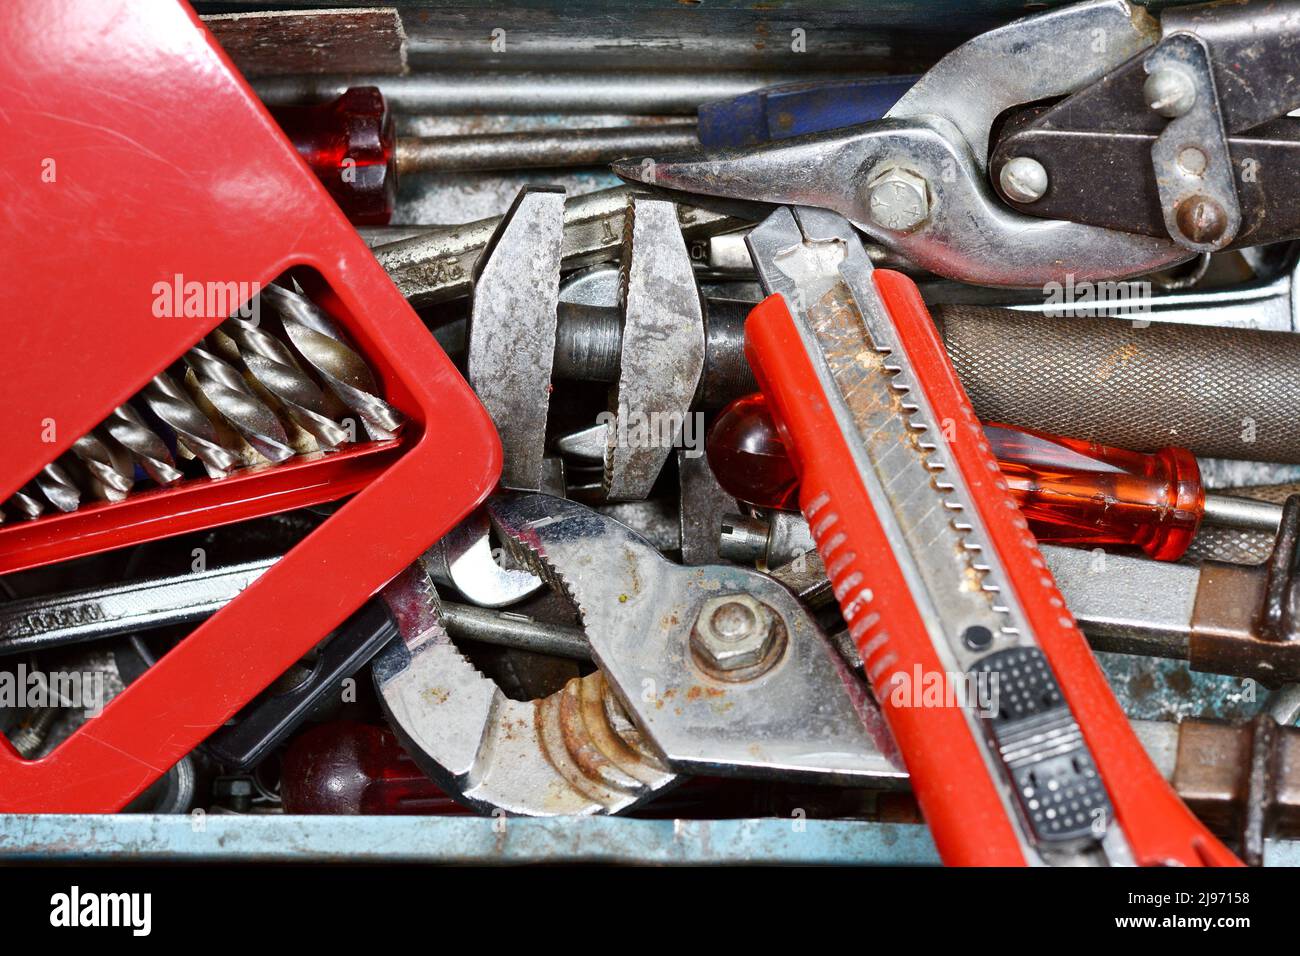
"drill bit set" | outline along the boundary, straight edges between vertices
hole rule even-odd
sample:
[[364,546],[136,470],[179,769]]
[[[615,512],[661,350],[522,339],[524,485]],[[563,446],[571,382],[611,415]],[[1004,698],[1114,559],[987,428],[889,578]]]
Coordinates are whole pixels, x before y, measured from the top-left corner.
[[172,368],[158,374],[128,402],[123,404],[8,500],[0,511],[15,519],[37,519],[50,508],[66,513],[77,511],[85,501],[120,502],[133,492],[172,486],[186,478],[185,462],[198,462],[209,479],[221,479],[240,469],[274,466],[294,457],[334,452],[351,442],[395,440],[403,422],[402,415],[382,398],[374,373],[332,319],[296,286],[272,284],[251,303],[189,349]]

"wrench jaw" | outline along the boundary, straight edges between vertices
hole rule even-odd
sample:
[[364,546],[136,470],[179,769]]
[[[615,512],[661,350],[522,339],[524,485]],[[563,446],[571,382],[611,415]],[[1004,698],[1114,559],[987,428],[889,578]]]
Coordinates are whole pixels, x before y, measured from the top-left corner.
[[[903,778],[903,770],[886,757],[865,724],[866,694],[795,599],[781,584],[755,571],[733,566],[683,567],[670,562],[630,529],[575,502],[538,495],[496,499],[487,506],[506,546],[544,578],[567,594],[579,610],[596,660],[632,719],[675,771],[851,784]],[[785,630],[784,646],[755,671],[739,672],[744,679],[724,679],[702,664],[692,649],[692,632],[703,605],[726,595],[747,596],[767,607]]]
[[531,816],[610,814],[628,811],[677,781],[626,717],[599,672],[573,680],[552,696],[531,702],[512,701],[458,651],[437,616],[437,599],[427,578],[409,587],[436,615],[423,628],[404,626],[401,640],[393,642],[374,662],[373,671],[381,706],[402,743],[422,770],[454,797],[483,813]]

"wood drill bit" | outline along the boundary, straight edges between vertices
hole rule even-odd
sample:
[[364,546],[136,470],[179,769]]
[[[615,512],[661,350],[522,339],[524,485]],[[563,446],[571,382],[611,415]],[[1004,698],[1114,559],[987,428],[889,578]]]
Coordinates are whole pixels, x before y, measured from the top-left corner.
[[272,410],[255,396],[241,375],[233,366],[206,349],[196,346],[186,353],[184,361],[193,375],[187,378],[216,412],[263,457],[275,464],[284,461],[295,455],[284,428]]
[[374,440],[387,440],[395,437],[405,420],[399,412],[378,396],[379,387],[371,370],[359,354],[354,350],[328,315],[304,295],[277,285],[269,285],[261,293],[262,302],[270,306],[279,317],[286,336],[298,354],[324,381],[328,388],[359,417],[369,437]]
[[231,317],[211,336],[224,342],[233,353],[253,383],[266,391],[282,408],[285,416],[310,436],[322,450],[333,450],[349,440],[348,432],[329,417],[326,396],[313,379],[301,368],[288,346],[251,321]]
[[72,446],[72,452],[86,470],[91,492],[95,497],[108,501],[119,501],[125,498],[134,485],[134,467],[128,452],[106,433],[96,430],[78,439]]
[[176,468],[170,452],[163,441],[129,405],[122,405],[115,409],[101,424],[105,431],[129,452],[151,478],[160,485],[170,485],[181,479],[184,475]]
[[77,510],[80,505],[81,493],[74,480],[62,464],[52,462],[44,467],[35,477],[34,482],[47,501],[58,510],[65,513]]
[[178,452],[184,456],[201,460],[210,477],[222,479],[241,464],[240,456],[223,445],[216,426],[200,409],[182,387],[167,373],[159,373],[143,390],[141,395],[153,413],[176,433]]

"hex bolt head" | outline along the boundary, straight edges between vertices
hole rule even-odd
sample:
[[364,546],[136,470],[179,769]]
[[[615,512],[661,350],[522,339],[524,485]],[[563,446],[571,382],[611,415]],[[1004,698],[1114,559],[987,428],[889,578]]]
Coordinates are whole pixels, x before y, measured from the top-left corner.
[[778,614],[770,607],[747,594],[732,594],[710,598],[701,605],[690,639],[692,650],[708,668],[721,672],[730,672],[753,667],[765,662],[776,643],[782,627]]
[[868,210],[872,221],[886,229],[902,232],[910,231],[918,227],[930,217],[930,200],[928,183],[922,176],[905,168],[893,166],[885,169],[871,179],[867,185]]
[[1172,119],[1183,116],[1190,111],[1196,101],[1197,94],[1195,84],[1190,76],[1181,70],[1165,68],[1150,74],[1145,82],[1143,90],[1146,104],[1161,116]]
[[1047,171],[1039,161],[1029,157],[1014,157],[1003,165],[999,174],[999,183],[1003,194],[1008,200],[1018,203],[1032,203],[1041,199],[1046,192],[1049,184]]

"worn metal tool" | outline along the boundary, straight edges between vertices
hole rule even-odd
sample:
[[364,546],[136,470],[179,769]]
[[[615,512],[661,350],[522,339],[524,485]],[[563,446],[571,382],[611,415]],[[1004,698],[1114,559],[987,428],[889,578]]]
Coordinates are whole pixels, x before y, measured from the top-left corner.
[[[696,397],[707,364],[704,314],[674,203],[632,195],[625,221],[617,366],[609,399],[603,457],[605,496],[612,500],[634,500],[646,497],[669,456]],[[497,424],[505,452],[504,488],[525,491],[542,491],[547,416],[555,358],[560,352],[581,364],[580,349],[566,348],[557,336],[562,239],[563,193],[552,190],[524,190],[492,239],[476,283],[469,333],[468,364],[470,382]]]
[[394,121],[382,92],[375,86],[350,87],[329,102],[273,107],[272,114],[301,156],[352,221],[362,224],[387,223],[392,214],[400,178],[412,173],[602,165],[619,157],[689,148],[697,144],[694,124],[672,124],[432,137],[396,136]]
[[175,576],[156,578],[0,604],[0,657],[63,645],[202,620],[224,607],[274,563],[274,559],[264,559]]
[[[376,246],[373,253],[412,305],[423,306],[469,294],[479,262],[503,217],[491,217],[477,222],[425,231],[419,235]],[[573,197],[565,204],[562,267],[567,270],[619,258],[622,248],[629,197],[639,191],[623,186]],[[746,224],[742,218],[690,206],[678,206],[678,218],[686,240],[734,230]]]
[[1297,573],[1297,530],[1300,526],[1300,499],[1292,498],[1287,504],[1273,553],[1265,564],[1249,566],[1210,561],[1197,566],[1160,564],[1126,556],[1107,555],[1101,560],[1088,553],[1062,549],[1053,550],[1047,557],[1070,607],[1098,648],[1126,653],[1188,660],[1194,670],[1248,677],[1270,687],[1300,681],[1300,627],[1293,610],[1300,583]]
[[[626,527],[574,502],[538,495],[497,499],[488,507],[495,524],[517,554],[558,586],[579,607],[591,652],[601,669],[549,699],[523,704],[507,700],[459,654],[441,625],[404,629],[403,638],[375,663],[376,684],[389,717],[422,768],[475,807],[525,814],[617,812],[631,808],[685,773],[794,777],[841,782],[898,780],[901,771],[883,755],[889,751],[864,695],[824,637],[788,591],[766,575],[732,566],[675,566]],[[441,616],[435,604],[426,603],[435,625]]]
[[1157,28],[1148,14],[1122,0],[1092,0],[1018,20],[973,38],[939,61],[877,122],[811,134],[755,147],[618,163],[613,168],[626,179],[687,193],[815,206],[838,212],[872,238],[921,267],[944,276],[982,285],[1034,287],[1073,276],[1076,281],[1140,275],[1189,258],[1194,253],[1171,239],[1070,222],[1029,217],[1007,206],[989,186],[985,159],[994,122],[1008,108],[1070,93],[1101,79],[1153,45]]
[[[913,787],[942,854],[951,862],[989,862],[1231,863],[1235,860],[1188,812],[1146,759],[1063,602],[1003,481],[913,284],[898,274],[875,273],[848,220],[827,211],[780,209],[750,234],[749,244],[769,296],[747,323],[747,349],[801,474],[800,501],[864,665],[912,775]],[[945,680],[996,680],[1005,695],[991,710],[958,695],[953,705],[917,706],[899,688],[925,674],[948,675]],[[953,774],[963,781],[960,801],[951,798]]]
[[653,71],[577,72],[443,71],[409,75],[303,75],[254,78],[253,86],[265,104],[275,107],[336,98],[352,87],[376,87],[395,112],[414,114],[500,114],[564,113],[634,115],[692,115],[704,101],[731,97],[767,86],[800,79],[794,74],[695,70],[678,74]]
[[1008,203],[1030,215],[1079,222],[1154,236],[1169,236],[1185,248],[1199,252],[1294,238],[1300,230],[1293,198],[1300,187],[1300,119],[1286,115],[1300,106],[1300,58],[1293,39],[1300,28],[1300,3],[1250,0],[1246,2],[1169,8],[1161,14],[1159,42],[1058,103],[1027,108],[1008,117],[990,155],[990,175]]
[[565,197],[563,189],[528,189],[522,190],[488,243],[475,280],[467,363],[469,382],[492,417],[502,441],[504,456],[502,483],[506,489],[540,491],[542,486],[546,431],[556,333]]

